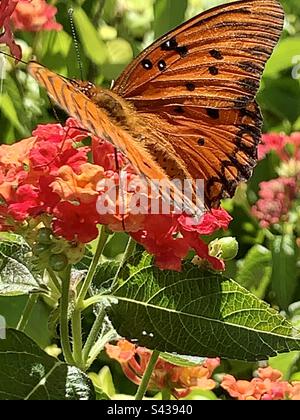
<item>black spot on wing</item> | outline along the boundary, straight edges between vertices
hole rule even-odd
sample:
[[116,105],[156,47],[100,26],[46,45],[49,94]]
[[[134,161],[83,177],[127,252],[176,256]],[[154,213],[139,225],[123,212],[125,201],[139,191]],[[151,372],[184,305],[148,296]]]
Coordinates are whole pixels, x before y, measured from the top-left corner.
[[215,66],[210,66],[209,69],[210,74],[214,76],[218,75],[219,73],[219,71],[217,67]]
[[178,46],[175,50],[182,58],[186,56],[187,56],[188,52],[188,50],[187,46]]
[[177,41],[175,37],[172,38],[164,42],[161,46],[161,50],[164,51],[171,51],[175,50],[178,46],[178,45]]
[[191,92],[195,91],[196,87],[196,85],[194,83],[190,82],[189,81],[186,85],[187,90]]
[[158,63],[158,68],[161,72],[162,71],[166,70],[167,66],[166,62],[164,60],[160,60]]
[[219,60],[223,60],[223,58],[224,58],[222,54],[219,50],[213,49],[209,51],[210,54],[214,59]]
[[207,108],[206,111],[208,116],[213,119],[219,119],[220,115],[220,113],[218,109],[211,108]]
[[174,108],[174,112],[177,114],[184,114],[184,108],[181,106],[177,106]]
[[152,63],[149,59],[143,59],[141,63],[144,69],[147,70],[151,70],[153,68],[153,64]]

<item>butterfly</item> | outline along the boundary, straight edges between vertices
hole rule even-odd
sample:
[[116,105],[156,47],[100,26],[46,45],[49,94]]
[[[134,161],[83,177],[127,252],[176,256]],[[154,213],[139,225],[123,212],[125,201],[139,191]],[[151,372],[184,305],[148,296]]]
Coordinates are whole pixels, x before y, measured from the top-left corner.
[[90,82],[67,79],[32,61],[28,67],[30,73],[47,91],[50,97],[70,115],[78,120],[82,126],[99,137],[109,141],[126,156],[138,173],[150,180],[175,179],[203,179],[205,183],[205,204],[208,209],[219,207],[221,198],[233,196],[239,183],[249,179],[257,162],[257,147],[261,139],[262,119],[259,107],[255,100],[265,65],[278,41],[283,28],[284,14],[281,6],[277,0],[244,0],[216,7],[197,16],[160,38],[138,56],[124,71],[110,90],[98,87]]

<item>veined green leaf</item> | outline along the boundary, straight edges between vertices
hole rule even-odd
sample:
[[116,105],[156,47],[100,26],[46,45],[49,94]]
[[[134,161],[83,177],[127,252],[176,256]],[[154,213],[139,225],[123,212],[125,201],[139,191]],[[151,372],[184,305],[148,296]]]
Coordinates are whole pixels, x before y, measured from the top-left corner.
[[0,340],[0,400],[95,400],[95,394],[94,389],[90,380],[84,373],[74,366],[70,366],[50,356],[40,349],[37,344],[24,334],[16,330],[8,329],[4,340]]
[[107,297],[111,302],[109,313],[114,326],[119,334],[148,348],[166,352],[205,357],[216,357],[252,361],[264,359],[282,352],[300,349],[300,338],[295,337],[296,333],[292,325],[267,305],[235,282],[217,273],[202,271],[188,263],[182,273],[163,272],[151,265],[143,264],[139,269],[131,270],[132,274],[128,276],[128,269],[121,273],[119,286],[112,296]]

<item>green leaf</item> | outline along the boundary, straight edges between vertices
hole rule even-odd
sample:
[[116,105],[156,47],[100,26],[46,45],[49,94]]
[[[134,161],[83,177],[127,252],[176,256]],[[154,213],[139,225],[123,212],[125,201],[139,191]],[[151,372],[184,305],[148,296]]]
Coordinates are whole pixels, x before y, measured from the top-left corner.
[[91,59],[94,64],[101,65],[106,62],[107,58],[107,51],[105,43],[102,40],[99,34],[86,14],[81,8],[75,6],[73,17],[76,25],[76,29],[78,33],[83,47],[87,57]]
[[294,294],[297,287],[297,252],[295,236],[286,234],[286,235],[276,237],[273,243],[272,250],[272,290],[275,295],[275,300],[281,309],[287,310],[289,305],[292,303]]
[[180,399],[182,400],[186,400],[190,401],[195,400],[218,400],[218,399],[215,394],[211,391],[199,389],[194,389],[187,397]]
[[267,113],[272,113],[281,120],[285,118],[292,122],[296,122],[300,113],[300,103],[299,99],[300,91],[300,85],[298,81],[294,80],[290,77],[286,78],[282,77],[279,79],[270,79],[266,78],[264,81],[264,86],[258,96],[260,104]]
[[179,25],[184,21],[187,4],[187,0],[156,0],[154,7],[154,29],[155,37],[157,38],[163,35]]
[[109,399],[114,396],[116,392],[113,381],[112,375],[108,366],[104,366],[97,375],[95,372],[93,372],[89,373],[89,377],[92,381],[94,385],[96,391],[98,395],[97,399]]
[[[76,51],[72,37],[66,31],[43,31],[39,36],[39,41],[37,51],[39,59],[42,63],[50,69],[62,75],[77,78],[81,77],[78,67]],[[82,63],[83,70],[85,70],[86,64],[84,54],[81,54],[80,60]]]
[[268,61],[265,70],[264,75],[268,77],[273,77],[277,75],[282,71],[288,69],[297,64],[298,63],[294,62],[295,58],[300,56],[299,46],[300,44],[300,37],[289,37],[289,38],[282,40],[275,49],[273,55]]
[[235,282],[217,273],[202,270],[187,263],[182,273],[162,271],[150,265],[130,271],[134,273],[128,276],[120,274],[120,284],[113,296],[106,296],[111,302],[109,315],[118,333],[128,339],[137,341],[140,345],[165,352],[210,357],[217,357],[252,361],[264,359],[282,352],[300,349],[300,338],[295,338],[295,331],[292,325],[267,305]]
[[270,282],[272,269],[271,268],[271,251],[261,245],[254,245],[250,250],[243,261],[242,261],[237,274],[236,280],[239,284],[247,289],[257,296],[257,297],[262,298],[265,296],[266,290]]
[[0,339],[0,400],[95,400],[95,393],[91,381],[86,375],[74,366],[69,366],[50,356],[40,349],[35,342],[19,331],[8,329],[5,341]]
[[297,362],[299,362],[300,354],[299,352],[289,352],[291,353],[282,354],[270,359],[269,361],[269,365],[274,369],[276,369],[282,372],[284,381],[285,380],[290,380],[294,368]]
[[1,93],[0,96],[0,110],[6,117],[10,122],[20,133],[24,133],[24,129],[19,120],[19,118],[16,110],[15,105],[10,97],[7,93]]
[[[93,281],[93,287],[97,290],[97,294],[103,287],[109,289],[116,274],[118,270],[120,263],[113,261],[106,261],[98,266]],[[124,276],[131,276],[135,274],[139,270],[144,267],[150,265],[153,259],[150,255],[145,252],[138,252],[129,259],[127,264],[122,271]]]
[[196,357],[186,356],[167,353],[160,353],[160,358],[171,364],[182,367],[190,367],[197,366],[205,362],[206,358]]
[[33,292],[43,292],[47,291],[45,285],[42,285],[38,274],[34,272],[33,268],[30,264],[30,259],[25,256],[30,250],[28,246],[24,244],[13,243],[4,241],[5,242],[0,242],[0,296],[16,296],[26,294]]

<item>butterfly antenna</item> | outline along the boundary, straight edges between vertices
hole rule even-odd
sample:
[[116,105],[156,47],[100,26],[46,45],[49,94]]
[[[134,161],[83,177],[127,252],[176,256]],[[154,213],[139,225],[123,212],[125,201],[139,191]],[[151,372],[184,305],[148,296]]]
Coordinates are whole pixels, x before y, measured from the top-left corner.
[[77,36],[73,18],[74,10],[73,8],[70,8],[68,11],[69,18],[72,36],[73,37],[74,45],[77,61],[79,71],[81,80],[83,80],[83,70],[81,58],[79,45],[78,38]]
[[16,57],[11,54],[7,53],[3,51],[0,51],[1,56],[2,55],[13,59],[20,63],[25,64],[23,65],[28,65],[29,63],[21,59]]
[[0,93],[4,92],[3,91],[3,85],[5,77],[5,59],[1,54],[0,59]]

